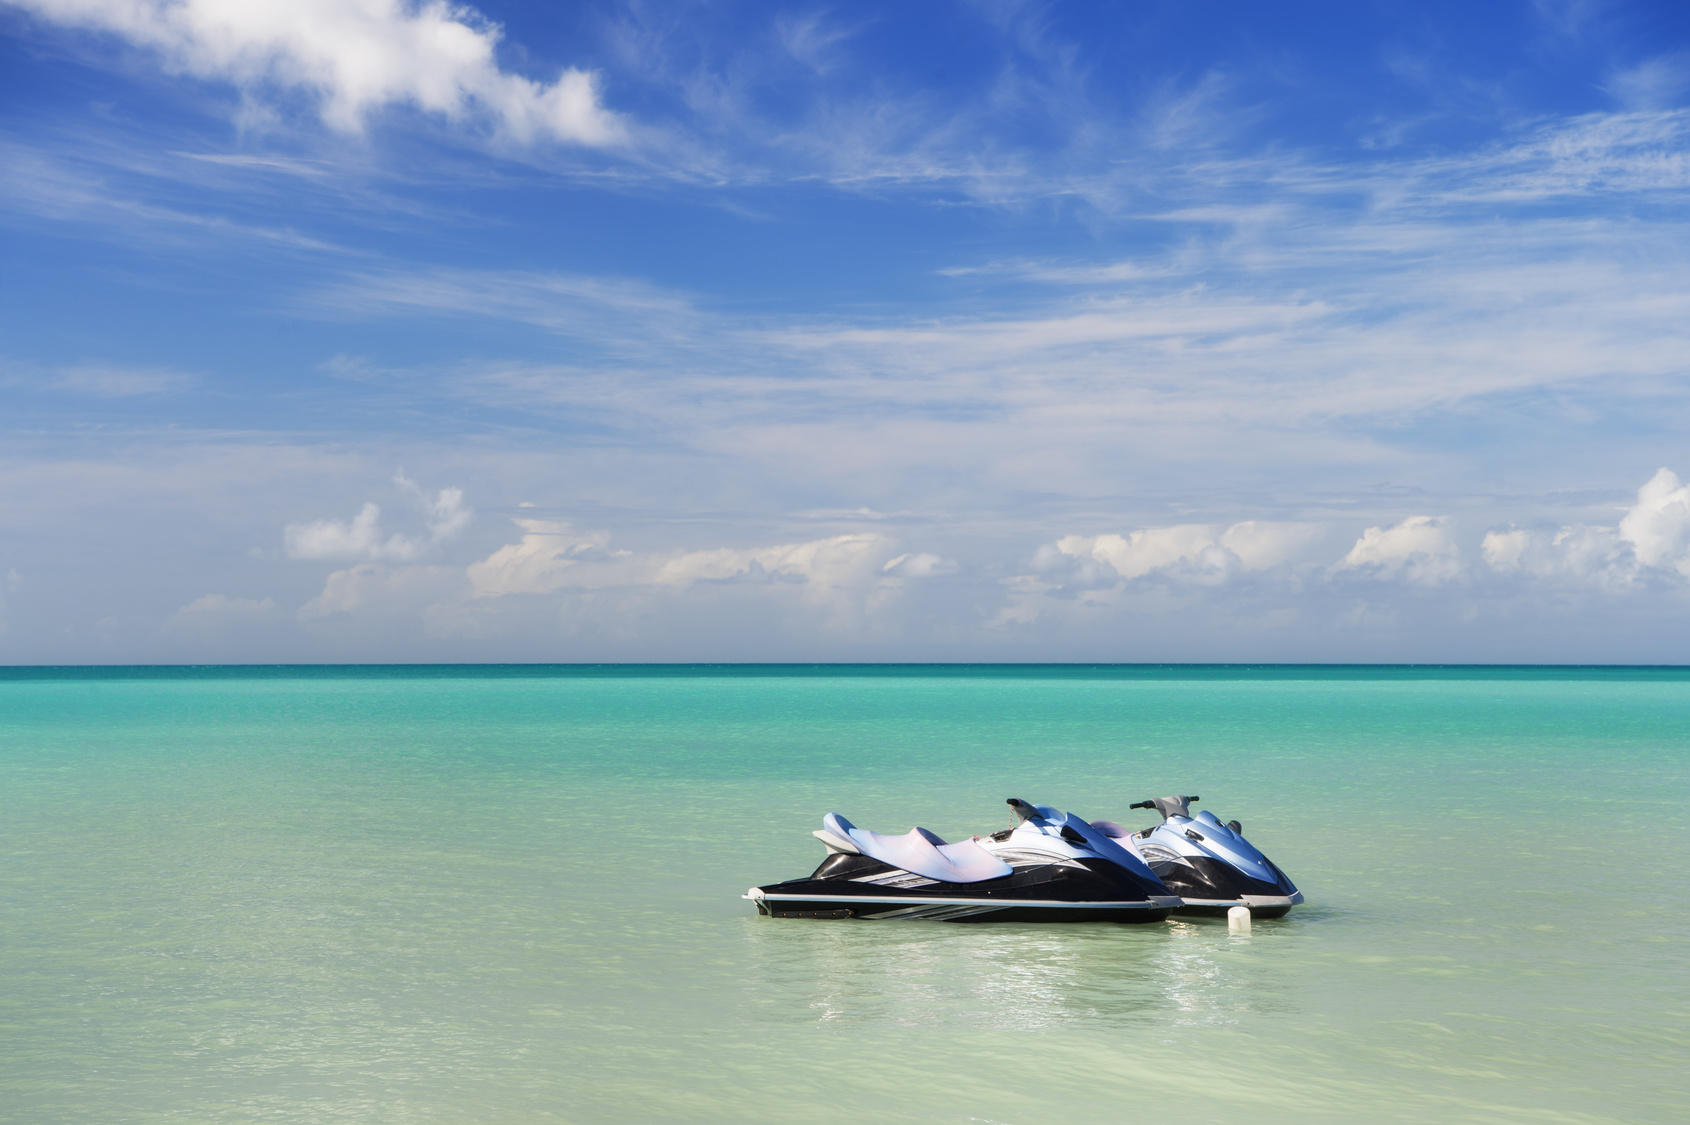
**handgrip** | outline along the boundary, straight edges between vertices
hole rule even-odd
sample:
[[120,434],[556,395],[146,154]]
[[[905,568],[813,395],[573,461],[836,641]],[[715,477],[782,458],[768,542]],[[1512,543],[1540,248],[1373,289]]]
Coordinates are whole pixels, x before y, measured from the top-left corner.
[[1144,801],[1129,805],[1129,809],[1147,809],[1155,807],[1154,802],[1150,801]]

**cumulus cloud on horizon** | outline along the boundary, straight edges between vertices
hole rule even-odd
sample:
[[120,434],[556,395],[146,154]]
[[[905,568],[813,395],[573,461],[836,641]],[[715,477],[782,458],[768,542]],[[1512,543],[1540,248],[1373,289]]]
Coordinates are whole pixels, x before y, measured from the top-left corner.
[[809,605],[839,609],[893,583],[895,571],[905,577],[923,577],[945,572],[936,563],[904,568],[912,556],[902,555],[886,563],[894,548],[894,540],[876,533],[852,533],[800,542],[753,548],[726,547],[676,552],[638,552],[610,549],[607,533],[579,533],[568,522],[520,518],[513,521],[523,532],[522,539],[467,567],[467,575],[474,598],[487,598],[518,594],[547,594],[568,590],[644,587],[682,590],[702,584],[792,585],[799,588],[800,600]]
[[[660,533],[586,527],[550,516],[516,514],[502,543],[492,527],[467,555],[463,520],[470,507],[459,489],[423,489],[404,478],[372,514],[293,524],[292,591],[230,574],[210,587],[239,593],[185,594],[157,626],[158,643],[206,646],[213,655],[264,645],[331,646],[337,654],[390,660],[394,638],[405,638],[401,658],[644,660],[651,659],[1150,659],[1525,659],[1556,630],[1575,630],[1591,619],[1668,622],[1690,613],[1690,489],[1669,470],[1656,474],[1609,521],[1522,528],[1430,514],[1385,519],[1265,520],[1141,527],[1020,542],[880,523],[810,535],[735,535],[678,545]],[[1477,623],[1523,623],[1493,630],[1495,649],[1472,650]]]
[[1377,577],[1398,578],[1415,585],[1430,586],[1459,578],[1464,567],[1448,520],[1442,517],[1414,516],[1388,528],[1370,527],[1336,566],[1335,571],[1350,570]]
[[[1171,593],[1175,607],[1244,583],[1259,596],[1291,606],[1323,587],[1335,598],[1358,589],[1424,591],[1496,580],[1572,579],[1617,592],[1636,587],[1644,571],[1681,584],[1690,577],[1690,488],[1664,468],[1645,484],[1614,527],[1576,525],[1555,531],[1508,528],[1485,531],[1474,562],[1462,551],[1457,523],[1446,516],[1418,515],[1366,528],[1335,558],[1338,527],[1329,522],[1248,520],[1229,524],[1181,524],[1102,534],[1062,536],[1033,552],[1031,571],[1001,579],[969,578],[961,562],[932,551],[900,550],[898,540],[879,532],[859,531],[771,545],[637,551],[613,545],[611,533],[581,529],[562,519],[515,517],[519,538],[462,567],[423,563],[426,552],[460,533],[471,513],[457,488],[429,495],[402,475],[395,478],[427,517],[428,537],[386,531],[373,501],[352,518],[288,525],[286,536],[290,558],[356,563],[329,576],[322,592],[301,610],[302,620],[343,618],[384,606],[383,612],[428,616],[448,629],[491,620],[491,603],[513,598],[545,598],[579,606],[586,599],[608,617],[656,597],[685,599],[709,589],[743,588],[752,600],[772,599],[838,630],[891,627],[883,616],[916,584],[995,581],[1003,601],[995,608],[976,604],[970,621],[952,621],[950,628],[1029,624],[1061,605],[1128,613],[1146,610],[1145,596],[1155,588]],[[974,559],[968,565],[980,574],[992,569],[992,559]],[[228,609],[209,602],[183,610]]]
[[1243,521],[1224,528],[1203,523],[1139,529],[1123,535],[1067,536],[1041,548],[1034,561],[1035,569],[1050,570],[1069,560],[1102,563],[1120,580],[1130,580],[1161,571],[1177,571],[1196,582],[1216,582],[1237,571],[1263,570],[1289,561],[1323,537],[1325,530],[1317,525],[1291,522]]
[[[328,575],[323,590],[300,609],[299,620],[314,625],[374,616],[410,617],[435,636],[480,636],[492,631],[533,628],[537,619],[565,632],[589,624],[607,632],[626,632],[655,606],[702,598],[744,607],[762,603],[798,630],[818,628],[842,635],[858,635],[897,627],[887,615],[916,584],[957,573],[957,563],[932,552],[898,552],[895,539],[876,533],[856,532],[765,546],[637,551],[613,547],[608,533],[582,530],[563,520],[526,517],[513,518],[521,537],[462,568],[423,563],[388,548],[373,518],[365,523],[329,521],[311,532],[326,540],[349,539],[364,560]],[[534,599],[552,603],[554,614],[535,614]]]
[[[1224,584],[1239,575],[1296,562],[1317,564],[1317,549],[1329,536],[1327,528],[1317,523],[1246,521],[1225,527],[1205,524],[1174,525],[1092,536],[1069,535],[1040,547],[1033,557],[1034,574],[1097,588],[1146,579],[1196,586]],[[1478,556],[1489,573],[1533,578],[1575,579],[1618,590],[1633,587],[1649,572],[1661,579],[1690,580],[1690,488],[1671,469],[1661,468],[1640,490],[1615,525],[1569,525],[1554,529],[1492,528],[1483,533]],[[1461,548],[1456,525],[1448,516],[1414,515],[1393,524],[1367,527],[1341,558],[1317,568],[1324,579],[1359,579],[1428,587],[1469,579],[1475,574]],[[1011,580],[1025,588],[1035,575]]]
[[[1397,591],[1430,593],[1440,587],[1470,587],[1490,598],[1509,589],[1517,595],[1542,582],[1569,583],[1619,595],[1651,585],[1683,588],[1690,579],[1690,487],[1665,467],[1644,484],[1615,525],[1574,525],[1553,529],[1492,528],[1483,533],[1476,565],[1461,548],[1461,530],[1449,516],[1417,515],[1364,529],[1340,558],[1320,554],[1336,530],[1321,523],[1246,521],[1231,525],[1183,524],[1088,536],[1067,535],[1036,549],[1030,571],[1001,580],[1006,604],[989,619],[995,626],[1028,625],[1047,614],[1164,612],[1188,607],[1194,597],[1216,598],[1247,579],[1253,595],[1280,603],[1287,614],[1325,590],[1334,598],[1365,591],[1371,600]],[[1337,613],[1336,622],[1395,621],[1400,615],[1365,600]]]
[[1663,467],[1638,490],[1637,499],[1615,525],[1566,525],[1553,530],[1511,528],[1487,532],[1481,550],[1487,566],[1500,573],[1525,575],[1533,578],[1583,581],[1619,591],[1634,588],[1651,576],[1674,580],[1690,579],[1690,490],[1672,470]]

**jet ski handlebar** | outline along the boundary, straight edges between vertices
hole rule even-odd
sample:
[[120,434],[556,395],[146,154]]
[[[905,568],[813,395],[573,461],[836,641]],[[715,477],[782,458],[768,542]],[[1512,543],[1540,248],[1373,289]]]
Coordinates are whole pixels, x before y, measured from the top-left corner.
[[1172,816],[1189,817],[1189,805],[1199,801],[1201,797],[1193,796],[1171,796],[1135,803],[1129,806],[1133,809],[1153,809],[1160,813],[1165,820]]
[[1014,811],[1018,819],[1017,824],[1022,823],[1040,815],[1037,809],[1030,804],[1017,798],[1010,798],[1005,801]]

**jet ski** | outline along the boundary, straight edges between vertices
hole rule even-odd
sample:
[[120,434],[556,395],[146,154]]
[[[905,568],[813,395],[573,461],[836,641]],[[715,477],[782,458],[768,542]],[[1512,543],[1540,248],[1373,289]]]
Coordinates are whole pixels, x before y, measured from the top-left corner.
[[1011,829],[950,844],[920,826],[903,835],[885,835],[858,828],[837,813],[827,813],[816,836],[829,854],[810,876],[752,888],[745,895],[762,915],[783,918],[935,920],[961,922],[1160,922],[1181,904],[1138,855],[1075,815],[1012,798],[1008,802],[1019,820]]
[[1255,918],[1282,918],[1292,906],[1304,902],[1303,895],[1278,867],[1244,838],[1239,821],[1222,822],[1207,810],[1191,815],[1190,805],[1200,800],[1198,796],[1171,796],[1133,803],[1131,809],[1154,809],[1164,818],[1161,824],[1134,833],[1103,820],[1095,826],[1132,850],[1147,863],[1169,889],[1183,900],[1176,914],[1224,916],[1231,907],[1247,906]]

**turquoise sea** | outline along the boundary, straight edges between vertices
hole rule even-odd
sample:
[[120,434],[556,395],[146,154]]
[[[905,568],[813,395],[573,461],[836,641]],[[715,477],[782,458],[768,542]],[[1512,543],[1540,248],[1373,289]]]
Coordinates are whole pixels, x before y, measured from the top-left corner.
[[[981,1122],[1680,1122],[1690,1100],[1690,671],[1673,668],[827,667],[0,669],[0,1120],[12,1122]],[[1007,826],[1009,795],[1138,826],[1132,800],[1195,792],[1285,868],[1309,898],[1288,917],[1232,938],[1223,923],[1047,926],[768,920],[738,897],[750,885],[808,873],[824,854],[808,833],[830,809],[883,833],[923,824],[949,839]]]

